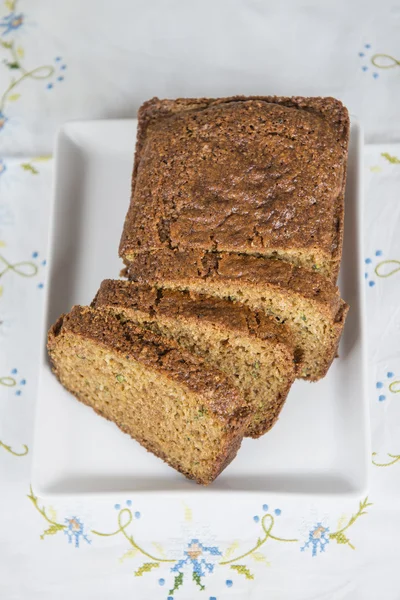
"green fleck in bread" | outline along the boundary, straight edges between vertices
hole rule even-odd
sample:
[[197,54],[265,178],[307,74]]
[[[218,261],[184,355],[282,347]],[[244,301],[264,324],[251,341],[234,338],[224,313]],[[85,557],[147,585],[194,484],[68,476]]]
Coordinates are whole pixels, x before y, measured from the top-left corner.
[[169,250],[184,251],[188,249],[249,254],[282,259],[319,272],[335,282],[339,269],[342,249],[345,187],[349,133],[349,115],[341,102],[333,98],[275,97],[276,96],[160,100],[154,97],[139,109],[139,125],[132,185],[131,203],[126,219],[119,252],[125,262],[132,262],[138,253]]
[[246,255],[200,251],[195,249],[190,251],[163,250],[137,253],[124,272],[130,279],[142,283],[148,283],[164,288],[191,291],[243,303],[253,310],[260,310],[289,327],[293,335],[299,377],[313,381],[320,379],[326,374],[336,354],[348,307],[340,298],[337,288],[324,276],[284,261]]
[[116,423],[121,430],[129,434],[147,449],[189,478],[203,484],[211,483],[236,455],[250,418],[249,411],[242,395],[228,377],[208,365],[199,357],[184,351],[175,344],[129,322],[124,323],[113,314],[77,306],[67,315],[62,316],[50,330],[48,337],[48,349],[54,372],[64,387],[99,414]]
[[242,391],[247,402],[251,408],[252,416],[246,435],[256,438],[270,429],[278,417],[295,376],[293,341],[290,332],[283,326],[261,311],[253,311],[241,304],[235,304],[227,300],[176,290],[163,290],[133,282],[106,280],[102,284],[92,306],[100,310],[110,311],[165,337],[172,339],[185,349],[200,356],[208,363],[233,379]]

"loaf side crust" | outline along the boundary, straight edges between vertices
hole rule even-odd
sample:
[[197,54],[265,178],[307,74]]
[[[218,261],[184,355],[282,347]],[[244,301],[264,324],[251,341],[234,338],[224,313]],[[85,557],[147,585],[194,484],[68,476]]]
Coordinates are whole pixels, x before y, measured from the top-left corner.
[[182,250],[190,247],[233,252],[259,253],[269,257],[275,251],[283,258],[301,265],[304,259],[335,281],[339,267],[343,237],[344,191],[349,133],[349,118],[346,108],[334,98],[238,97],[233,98],[160,100],[156,98],[144,103],[139,112],[139,126],[132,183],[132,197],[121,240],[120,255],[130,261],[135,253],[165,248]]

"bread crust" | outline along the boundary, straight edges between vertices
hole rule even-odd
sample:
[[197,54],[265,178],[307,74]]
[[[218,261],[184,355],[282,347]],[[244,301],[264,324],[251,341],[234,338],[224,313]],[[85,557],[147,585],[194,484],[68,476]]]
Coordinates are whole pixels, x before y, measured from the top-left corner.
[[204,320],[211,322],[220,329],[257,338],[261,340],[268,340],[287,347],[288,358],[293,358],[293,336],[289,328],[277,323],[275,319],[267,316],[263,311],[254,311],[245,305],[214,297],[201,295],[194,292],[157,288],[153,286],[124,280],[103,280],[92,304],[95,309],[103,306],[127,308],[148,313],[156,319],[160,316],[164,316],[174,319],[183,319],[195,321]]
[[179,250],[191,248],[276,256],[299,265],[314,266],[335,282],[339,268],[343,238],[344,192],[349,134],[349,118],[346,108],[337,100],[330,98],[237,96],[229,98],[214,99],[210,98],[167,100],[151,99],[139,109],[139,125],[133,174],[131,204],[126,218],[120,246],[120,256],[129,261],[138,253],[168,248]]

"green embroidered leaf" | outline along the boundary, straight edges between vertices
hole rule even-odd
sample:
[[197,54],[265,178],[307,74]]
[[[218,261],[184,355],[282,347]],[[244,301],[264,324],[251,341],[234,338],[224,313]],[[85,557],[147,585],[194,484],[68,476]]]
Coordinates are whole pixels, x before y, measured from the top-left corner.
[[12,42],[8,42],[1,40],[0,41],[0,45],[3,47],[7,49],[11,49],[12,47]]
[[16,101],[20,98],[21,94],[16,93],[11,95],[7,97],[8,101],[12,102]]
[[183,502],[184,508],[184,515],[185,521],[190,522],[192,521],[192,512],[191,508],[184,503]]
[[230,557],[235,551],[239,546],[239,545],[238,541],[235,540],[227,549],[222,558],[224,560]]
[[19,45],[16,51],[19,58],[23,58],[25,53],[23,48],[20,46]]
[[205,587],[201,582],[201,578],[199,574],[197,572],[193,571],[192,576],[193,581],[195,582],[202,591],[206,588]]
[[245,565],[231,565],[231,569],[235,570],[246,577],[246,579],[252,580],[255,578],[254,577],[249,570]]
[[156,542],[152,542],[152,544],[156,549],[159,554],[162,558],[165,558],[165,553],[164,549],[162,545]]
[[50,535],[54,535],[60,531],[65,529],[65,525],[57,524],[59,523],[54,523],[47,529],[46,529],[40,537],[40,539],[44,540],[45,536]]
[[352,515],[347,526],[348,527],[349,527],[362,515],[364,515],[368,513],[364,510],[373,504],[368,502],[368,496],[362,501],[360,501],[359,505],[359,509],[355,515]]
[[132,558],[138,553],[138,550],[136,548],[132,548],[126,552],[120,557],[119,562],[122,563],[127,559]]
[[170,597],[171,595],[182,586],[183,582],[183,573],[181,572],[175,577],[174,582],[174,586],[169,592]]
[[31,484],[30,487],[30,492],[27,496],[34,504],[36,503],[38,499],[35,495],[33,491]]
[[10,69],[20,69],[20,64],[17,62],[5,62],[6,66]]
[[52,155],[50,154],[48,155],[44,155],[35,157],[34,160],[36,162],[44,162],[48,161],[52,159]]
[[47,509],[47,513],[50,520],[53,521],[57,521],[57,515],[55,509],[51,506],[50,505]]
[[141,576],[146,572],[152,571],[151,570],[159,567],[161,565],[158,563],[154,562],[152,563],[145,563],[136,571],[135,571],[134,575],[138,577],[139,576]]
[[250,554],[250,556],[257,562],[262,562],[268,566],[270,566],[270,562],[267,559],[263,553],[257,551]]
[[21,163],[21,165],[20,165],[22,169],[31,173],[35,175],[39,173],[39,172],[34,166],[29,163]]
[[345,536],[343,532],[337,532],[330,534],[329,538],[334,540],[339,544],[343,544],[348,545],[352,548],[354,549],[354,546],[351,544],[349,539]]
[[347,521],[347,517],[344,513],[339,519],[337,527],[338,530],[341,530],[345,525]]
[[381,156],[385,158],[389,163],[394,164],[400,164],[400,159],[397,157],[388,153],[381,153]]
[[361,511],[368,507],[373,505],[373,503],[369,502],[368,501],[368,496],[361,502],[360,500],[360,509]]

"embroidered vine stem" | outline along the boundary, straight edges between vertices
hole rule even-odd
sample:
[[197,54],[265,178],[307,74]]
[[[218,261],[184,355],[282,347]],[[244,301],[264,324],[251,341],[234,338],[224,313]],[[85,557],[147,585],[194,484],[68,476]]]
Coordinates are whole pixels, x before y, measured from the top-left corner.
[[[375,466],[382,467],[386,467],[391,466],[400,461],[400,455],[394,455],[389,453],[386,455],[392,459],[392,460],[386,463],[380,463],[376,462],[373,457],[372,461]],[[372,457],[376,456],[378,454],[375,452],[373,452]]]
[[27,455],[29,451],[28,446],[24,445],[23,443],[23,448],[24,448],[23,452],[17,452],[13,450],[11,446],[7,445],[0,440],[0,448],[3,448],[11,454],[18,457],[26,456]]
[[17,79],[12,81],[1,97],[0,102],[0,112],[3,112],[8,97],[11,91],[19,85],[23,80],[30,78],[38,80],[47,79],[53,76],[55,70],[53,66],[49,65],[40,66],[28,71],[22,65],[15,49],[14,42],[6,42],[2,41],[1,45],[10,51],[12,59],[11,67],[19,71],[23,74]]
[[51,519],[47,516],[45,508],[40,508],[38,503],[38,499],[34,494],[32,488],[32,486],[30,486],[30,492],[27,496],[32,502],[35,507],[38,511],[44,518],[49,524],[58,526],[62,529],[66,529],[66,525],[63,525],[56,522]]
[[16,381],[14,378],[7,376],[0,378],[0,385],[2,385],[6,387],[13,387],[16,385]]
[[[24,80],[30,77],[34,79],[46,79],[52,76],[54,72],[54,68],[51,66],[41,66],[34,69],[30,71],[25,71],[23,75],[18,79],[12,82],[2,95],[0,102],[0,112],[3,112],[7,98],[7,97],[12,90]],[[43,74],[43,70],[45,70],[45,74],[39,75],[41,71]]]
[[[156,562],[171,563],[175,563],[177,559],[168,559],[156,557],[146,551],[142,548],[134,541],[133,537],[126,532],[126,528],[131,524],[133,519],[132,514],[129,508],[124,508],[119,512],[118,517],[118,524],[119,526],[117,530],[111,533],[104,533],[93,530],[92,531],[93,534],[103,537],[109,537],[117,535],[120,533],[122,533],[129,543],[137,550],[145,556]],[[124,525],[123,521],[123,515],[128,515],[128,520]]]
[[31,485],[30,488],[30,492],[27,496],[31,501],[36,509],[51,526],[46,530],[43,533],[40,537],[43,540],[46,535],[53,535],[63,530],[67,529],[67,525],[59,523],[49,517],[48,516],[44,507],[41,508],[38,503],[38,498],[34,494]]
[[[375,273],[378,277],[385,278],[389,277],[400,271],[400,261],[396,260],[384,260],[386,261],[381,261],[375,268]],[[386,273],[385,273],[380,269],[385,265],[393,265],[393,268]]]
[[[395,58],[394,57],[387,54],[376,54],[371,57],[371,62],[375,67],[383,69],[393,68],[397,66],[400,66],[400,61]],[[385,64],[384,64],[379,60],[384,58]],[[390,61],[389,63],[385,61]]]
[[390,392],[395,393],[400,393],[400,389],[398,389],[399,384],[400,386],[400,381],[394,381],[390,383],[389,388]]
[[8,271],[12,271],[16,274],[23,277],[32,277],[36,275],[38,271],[38,267],[34,263],[25,261],[20,262],[13,264],[9,263],[4,257],[0,255],[0,263],[4,263],[5,267],[0,273],[0,277],[4,276]]
[[[267,514],[263,516],[261,521],[261,525],[265,535],[263,538],[259,538],[256,545],[251,549],[247,552],[241,555],[228,560],[225,560],[218,563],[221,565],[225,565],[233,563],[238,561],[250,555],[254,552],[258,550],[268,539],[272,539],[276,541],[285,542],[297,542],[297,539],[287,539],[281,538],[274,536],[271,532],[274,526],[274,518],[271,514]],[[267,527],[266,522],[267,518],[270,521]]]
[[346,525],[336,531],[329,534],[330,539],[334,539],[337,543],[342,544],[346,544],[354,550],[355,548],[351,543],[349,539],[343,533],[350,528],[356,521],[360,516],[367,514],[367,510],[364,510],[373,504],[368,502],[368,496],[362,501],[360,501],[359,505],[359,509],[356,514],[352,515]]

